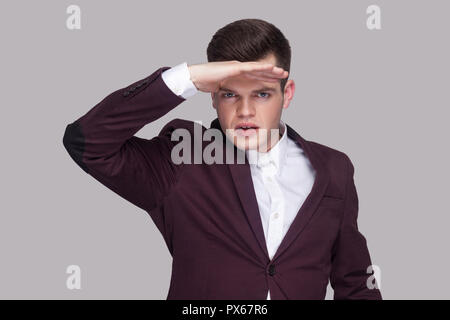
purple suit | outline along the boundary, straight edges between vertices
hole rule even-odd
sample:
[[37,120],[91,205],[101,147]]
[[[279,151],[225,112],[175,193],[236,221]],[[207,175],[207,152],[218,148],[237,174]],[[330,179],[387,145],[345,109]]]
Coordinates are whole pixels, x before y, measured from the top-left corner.
[[[366,272],[371,263],[366,240],[357,228],[358,198],[353,178],[354,167],[346,154],[315,142],[306,140],[287,124],[288,136],[296,141],[304,150],[317,173],[312,189],[299,211],[272,260],[269,259],[248,161],[244,164],[174,164],[171,160],[171,150],[179,141],[171,141],[171,133],[178,128],[185,128],[194,134],[195,122],[179,119],[175,119],[166,124],[157,137],[145,139],[134,136],[143,126],[161,117],[185,100],[171,91],[161,78],[161,73],[170,67],[162,67],[147,77],[110,94],[80,118],[67,126],[63,140],[64,145],[71,157],[85,172],[116,193],[147,212],[161,233],[173,258],[171,282],[167,299],[266,299],[268,288],[272,299],[324,299],[329,279],[334,290],[334,299],[382,299],[380,290],[367,288],[366,281],[373,273]],[[211,124],[211,128],[222,129],[216,118]],[[210,129],[201,126],[202,133]],[[210,142],[203,142],[203,148]]]

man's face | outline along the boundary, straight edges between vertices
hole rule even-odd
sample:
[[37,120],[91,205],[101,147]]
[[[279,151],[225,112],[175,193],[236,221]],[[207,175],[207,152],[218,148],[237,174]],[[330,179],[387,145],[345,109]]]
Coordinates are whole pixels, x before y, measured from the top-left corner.
[[[261,152],[269,151],[272,146],[276,144],[281,134],[279,123],[281,118],[282,109],[287,108],[293,97],[295,86],[293,80],[288,80],[284,89],[284,98],[280,86],[280,82],[268,82],[254,79],[250,79],[241,75],[226,79],[221,84],[221,89],[217,92],[211,94],[213,105],[217,112],[219,121],[229,140],[233,142],[237,147],[243,150],[256,149]],[[265,58],[257,61],[259,62],[276,64],[275,56],[272,54]],[[243,125],[254,127],[250,129],[240,127]]]

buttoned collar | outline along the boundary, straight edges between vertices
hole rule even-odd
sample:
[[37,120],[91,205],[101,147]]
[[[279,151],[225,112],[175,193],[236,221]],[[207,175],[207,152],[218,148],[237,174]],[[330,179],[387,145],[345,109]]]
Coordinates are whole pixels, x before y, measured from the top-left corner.
[[251,165],[263,170],[269,166],[273,166],[277,172],[280,172],[285,161],[286,156],[287,152],[287,131],[286,124],[280,120],[280,125],[279,127],[282,134],[281,138],[277,142],[268,152],[259,152],[253,149],[251,150],[246,150],[246,154],[250,164]]

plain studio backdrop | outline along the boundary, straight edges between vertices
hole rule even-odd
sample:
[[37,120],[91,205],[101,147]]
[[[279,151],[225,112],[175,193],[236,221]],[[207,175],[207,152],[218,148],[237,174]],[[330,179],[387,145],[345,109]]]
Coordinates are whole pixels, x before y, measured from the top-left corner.
[[[1,145],[0,298],[77,299],[165,299],[169,288],[172,259],[160,234],[147,213],[117,195],[88,175],[71,159],[62,142],[65,126],[77,119],[110,93],[149,75],[162,66],[174,66],[185,61],[189,64],[207,63],[206,48],[215,31],[233,21],[245,18],[260,18],[275,24],[291,42],[292,54],[290,77],[296,84],[295,96],[282,118],[305,138],[345,152],[355,165],[355,181],[359,198],[359,229],[367,239],[372,262],[381,269],[381,291],[384,299],[448,299],[450,259],[447,248],[450,241],[448,200],[449,184],[448,118],[450,2],[446,1],[290,1],[87,1],[2,1],[0,6],[1,58]],[[154,137],[166,123],[174,118],[202,121],[206,127],[216,115],[209,94],[198,93],[152,124],[144,127],[136,135],[146,138]],[[81,7],[81,31],[66,28],[67,7],[72,4]],[[381,30],[369,30],[366,25],[368,5],[377,4],[381,10]],[[68,290],[66,268],[77,264],[81,269],[81,290]],[[332,298],[333,291],[329,285],[326,299]]]

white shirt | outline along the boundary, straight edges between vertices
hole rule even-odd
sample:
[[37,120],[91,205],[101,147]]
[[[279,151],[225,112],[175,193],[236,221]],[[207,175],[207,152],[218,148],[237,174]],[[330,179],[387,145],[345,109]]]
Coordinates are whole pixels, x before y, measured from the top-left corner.
[[[281,139],[267,152],[259,152],[255,150],[246,150],[246,156],[253,161],[249,161],[254,189],[257,200],[268,251],[271,260],[302,205],[312,188],[316,173],[309,160],[300,146],[287,136],[287,129],[284,122],[280,120]],[[163,72],[162,79],[174,93],[186,99],[199,91],[190,79],[190,75],[187,63],[184,62]],[[270,289],[266,298],[270,301]]]

